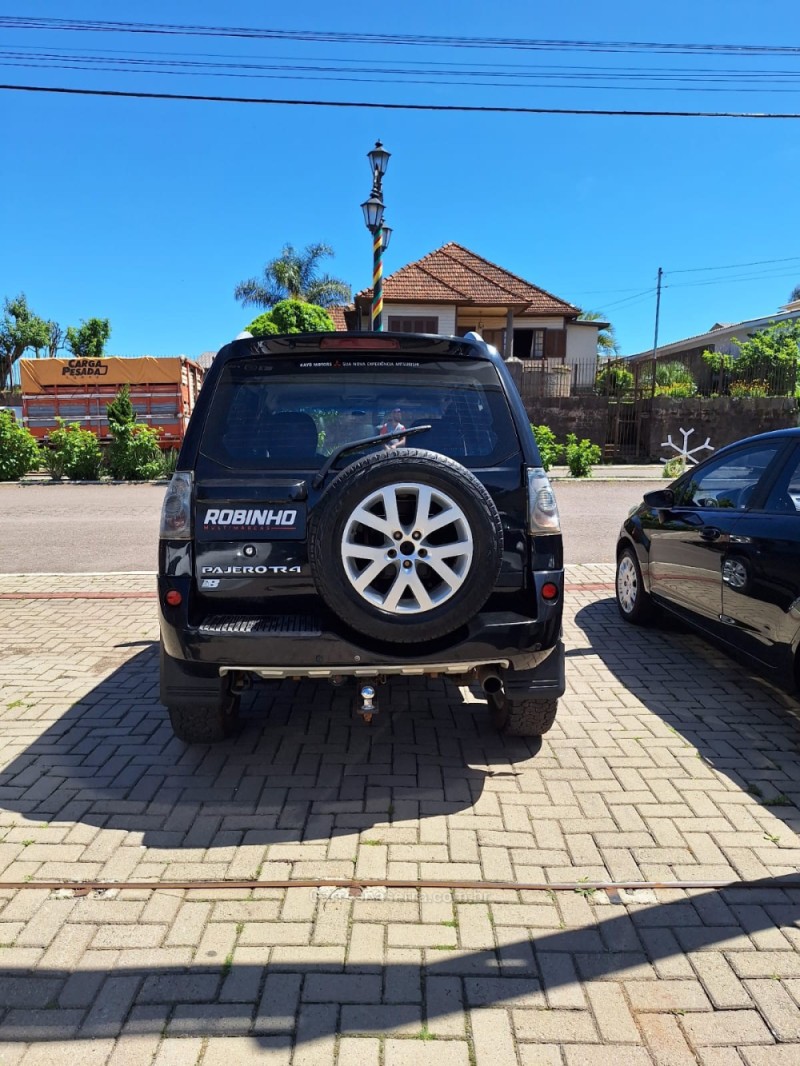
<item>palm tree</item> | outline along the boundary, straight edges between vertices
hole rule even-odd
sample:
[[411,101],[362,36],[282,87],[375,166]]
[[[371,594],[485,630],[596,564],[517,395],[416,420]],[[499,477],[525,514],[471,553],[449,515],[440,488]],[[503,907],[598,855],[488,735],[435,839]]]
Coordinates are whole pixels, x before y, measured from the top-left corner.
[[793,288],[793,289],[790,295],[789,300],[790,303],[795,301],[800,300],[800,283]]
[[[619,344],[617,340],[613,326],[610,325],[606,328],[598,331],[597,340],[597,351],[598,357],[604,357],[608,358],[619,354]],[[599,312],[584,311],[579,315],[579,319],[583,321],[598,321],[605,320],[605,316]]]
[[333,249],[325,243],[309,244],[301,253],[290,244],[284,245],[281,255],[265,264],[262,278],[251,278],[238,283],[234,295],[245,306],[255,306],[270,309],[283,300],[289,298],[328,307],[348,302],[351,297],[351,288],[344,281],[318,272],[320,260],[333,256]]

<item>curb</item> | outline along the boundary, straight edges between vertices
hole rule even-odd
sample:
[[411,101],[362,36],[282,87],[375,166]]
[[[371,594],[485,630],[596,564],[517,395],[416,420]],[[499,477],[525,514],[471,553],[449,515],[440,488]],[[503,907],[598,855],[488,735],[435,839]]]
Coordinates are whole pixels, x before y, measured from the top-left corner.
[[0,488],[8,486],[21,487],[27,488],[32,487],[77,486],[112,486],[169,485],[169,479],[162,479],[142,481],[122,480],[114,480],[110,479],[99,481],[92,481],[88,480],[80,481],[64,479],[55,480],[42,478],[43,479],[23,479],[14,481],[0,482]]

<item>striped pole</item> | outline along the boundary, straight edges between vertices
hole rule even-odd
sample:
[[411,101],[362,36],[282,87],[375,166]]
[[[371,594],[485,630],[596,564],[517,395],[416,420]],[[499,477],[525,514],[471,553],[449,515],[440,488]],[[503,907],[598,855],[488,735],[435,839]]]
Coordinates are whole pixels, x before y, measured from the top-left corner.
[[371,312],[371,327],[373,331],[382,331],[383,289],[383,269],[382,265],[383,243],[382,227],[378,226],[373,233],[373,292]]

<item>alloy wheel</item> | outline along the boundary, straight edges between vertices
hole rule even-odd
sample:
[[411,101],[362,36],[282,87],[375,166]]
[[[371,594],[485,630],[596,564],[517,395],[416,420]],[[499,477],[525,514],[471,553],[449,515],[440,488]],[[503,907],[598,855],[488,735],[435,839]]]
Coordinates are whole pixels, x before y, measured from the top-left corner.
[[453,597],[463,586],[470,569],[474,548],[472,531],[463,510],[448,493],[419,482],[405,482],[386,486],[370,493],[354,508],[344,526],[341,550],[345,573],[355,591],[367,602],[395,615],[420,614],[434,609]]

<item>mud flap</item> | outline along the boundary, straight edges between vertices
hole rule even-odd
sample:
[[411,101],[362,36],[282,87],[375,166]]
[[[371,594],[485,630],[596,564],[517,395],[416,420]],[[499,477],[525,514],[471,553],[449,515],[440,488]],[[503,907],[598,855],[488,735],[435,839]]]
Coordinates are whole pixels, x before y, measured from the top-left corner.
[[228,694],[229,683],[221,678],[216,667],[202,664],[189,663],[173,658],[166,653],[162,645],[160,651],[160,701],[165,706],[184,704],[216,705]]
[[538,698],[558,698],[565,693],[565,650],[563,641],[559,641],[551,653],[540,665],[533,669],[516,671],[510,670],[503,672],[504,691],[511,699]]

